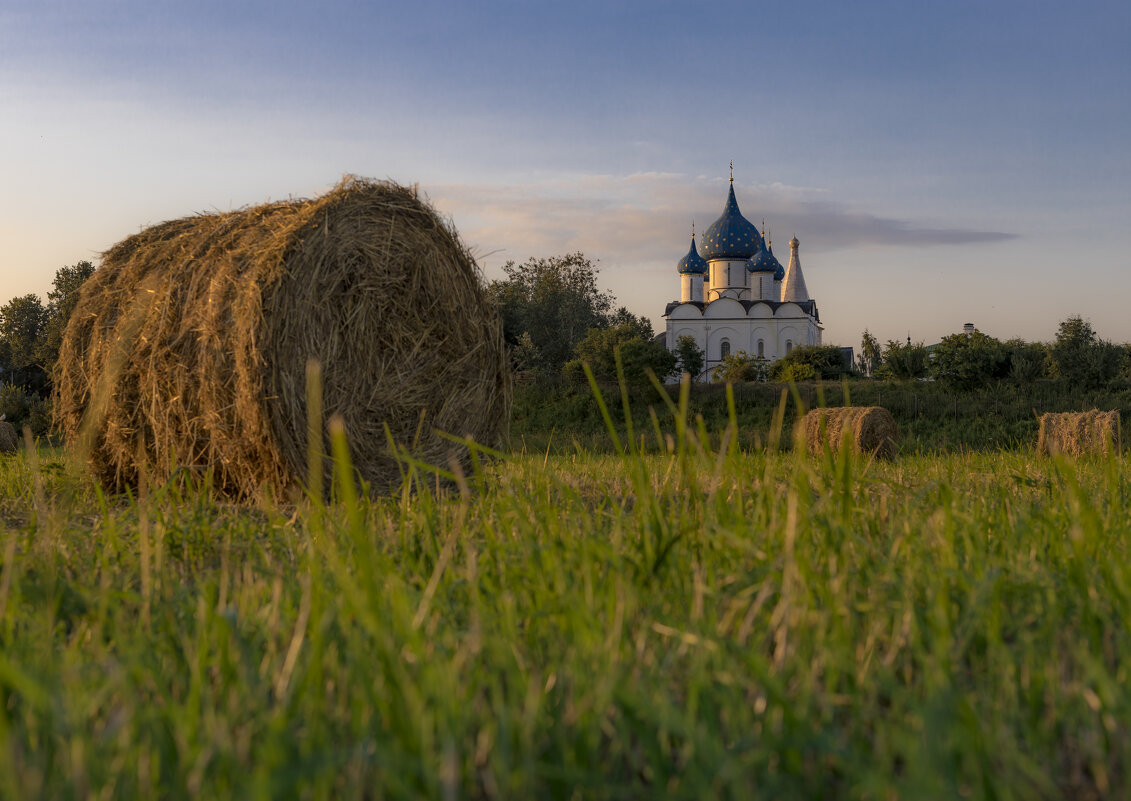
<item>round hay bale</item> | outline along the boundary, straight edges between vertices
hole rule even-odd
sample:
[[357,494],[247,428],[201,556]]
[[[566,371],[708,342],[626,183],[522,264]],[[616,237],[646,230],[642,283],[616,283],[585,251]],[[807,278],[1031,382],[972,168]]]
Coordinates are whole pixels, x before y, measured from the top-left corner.
[[19,447],[19,436],[16,430],[12,424],[6,421],[0,421],[0,454],[6,454],[18,452]]
[[486,297],[477,267],[453,228],[411,190],[395,184],[348,177],[326,195],[165,222],[125,239],[103,255],[102,265],[86,283],[65,334],[55,375],[57,421],[69,442],[84,442],[97,477],[114,490],[137,483],[139,453],[152,480],[162,480],[178,467],[210,476],[218,491],[244,499],[268,486],[283,489],[304,483],[307,476],[306,364],[311,358],[322,365],[324,421],[337,414],[344,420],[354,466],[363,479],[384,490],[399,480],[400,470],[388,437],[424,461],[445,467],[468,454],[435,432],[469,437],[490,447],[505,434],[511,391],[500,321]]
[[845,435],[849,438],[852,449],[858,453],[871,454],[881,458],[892,458],[895,454],[898,435],[896,424],[889,411],[880,406],[865,407],[838,407],[814,409],[807,413],[802,421],[802,431],[809,454],[820,454],[828,447],[836,451]]
[[1101,453],[1108,454],[1121,451],[1121,425],[1119,410],[1101,411],[1094,409],[1086,412],[1046,413],[1040,417],[1037,449],[1039,454],[1046,455],[1061,453],[1073,456],[1079,456],[1089,453]]

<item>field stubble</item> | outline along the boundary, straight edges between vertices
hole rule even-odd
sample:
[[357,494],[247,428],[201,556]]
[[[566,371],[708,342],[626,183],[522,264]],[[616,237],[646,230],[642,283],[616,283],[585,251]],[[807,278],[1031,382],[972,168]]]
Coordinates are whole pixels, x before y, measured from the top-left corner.
[[[1073,462],[1018,453],[903,456],[888,465],[842,451],[817,456],[738,449],[732,432],[706,439],[678,423],[666,453],[506,455],[437,491],[430,473],[407,465],[417,491],[372,499],[339,476],[336,503],[221,505],[203,488],[173,483],[110,499],[68,472],[63,455],[49,450],[0,461],[0,795],[7,797],[616,798],[1096,798],[1125,796],[1129,788],[1131,521],[1128,463],[1119,456]],[[349,465],[341,436],[334,439],[338,468]]]

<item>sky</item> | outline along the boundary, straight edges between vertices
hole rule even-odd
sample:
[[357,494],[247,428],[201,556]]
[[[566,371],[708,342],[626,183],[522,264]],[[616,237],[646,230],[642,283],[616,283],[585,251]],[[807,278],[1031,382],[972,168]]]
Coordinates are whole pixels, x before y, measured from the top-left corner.
[[45,297],[56,269],[97,255],[147,225],[185,215],[325,192],[347,173],[414,184],[452,220],[490,281],[506,262],[580,251],[599,263],[601,286],[662,331],[664,305],[680,296],[676,263],[687,251],[692,222],[702,232],[723,210],[732,159],[736,196],[746,218],[768,228],[783,262],[796,235],[808,288],[820,308],[825,343],[858,346],[865,327],[879,338],[933,342],[971,322],[999,339],[1052,340],[1058,320],[1079,313],[1106,339],[1131,342],[1131,3],[1024,0],[709,2],[353,2],[101,0],[0,0],[0,302],[32,291]]

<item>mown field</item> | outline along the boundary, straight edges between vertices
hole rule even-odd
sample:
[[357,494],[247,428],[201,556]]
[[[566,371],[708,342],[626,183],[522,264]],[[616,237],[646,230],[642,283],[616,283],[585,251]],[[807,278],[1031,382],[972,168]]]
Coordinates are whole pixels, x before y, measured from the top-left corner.
[[416,491],[372,499],[340,485],[336,503],[276,502],[237,508],[183,483],[144,489],[135,497],[102,497],[73,471],[63,450],[0,458],[0,796],[7,798],[723,798],[998,799],[1117,798],[1131,795],[1131,558],[1131,470],[1125,457],[1048,461],[1023,448],[997,453],[904,454],[889,464],[837,452],[818,458],[748,446],[722,429],[702,437],[677,424],[643,452],[514,452],[439,488],[427,472],[416,473]]

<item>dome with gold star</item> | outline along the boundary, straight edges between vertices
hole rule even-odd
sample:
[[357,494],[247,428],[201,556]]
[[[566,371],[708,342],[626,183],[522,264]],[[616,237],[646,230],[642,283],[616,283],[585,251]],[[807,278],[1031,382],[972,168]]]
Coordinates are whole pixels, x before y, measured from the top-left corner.
[[708,269],[708,265],[706,261],[698,252],[695,244],[694,235],[692,233],[691,243],[689,251],[677,264],[677,269],[680,274],[705,274]]
[[703,238],[703,255],[707,260],[718,259],[735,259],[748,260],[759,252],[764,244],[758,229],[741,214],[736,200],[732,180],[724,212],[707,230]]

